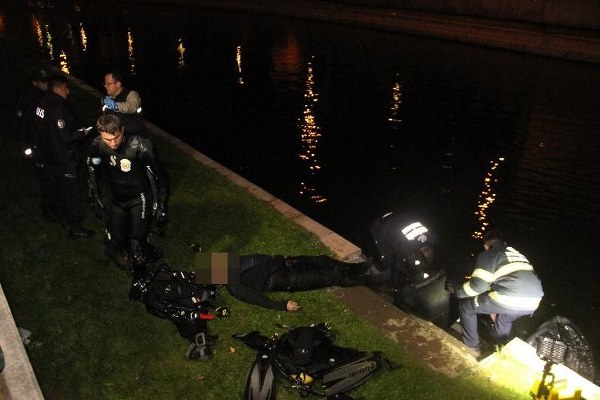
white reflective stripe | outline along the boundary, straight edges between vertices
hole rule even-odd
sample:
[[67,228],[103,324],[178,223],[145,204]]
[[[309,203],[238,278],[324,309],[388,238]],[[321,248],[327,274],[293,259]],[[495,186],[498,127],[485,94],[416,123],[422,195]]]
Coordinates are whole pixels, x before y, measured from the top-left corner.
[[475,277],[480,279],[488,283],[492,283],[495,279],[494,274],[488,271],[481,268],[476,268],[473,272],[471,276],[473,278]]
[[141,113],[142,111],[142,107],[139,107],[136,111],[137,113]]
[[500,304],[511,308],[529,310],[535,310],[539,305],[541,298],[535,297],[521,297],[502,295],[496,292],[489,292],[489,298]]
[[505,253],[509,262],[518,262],[529,263],[529,262],[526,257],[513,248],[511,247],[507,247]]
[[470,282],[465,282],[462,287],[465,293],[468,297],[474,297],[480,294],[472,289],[470,285]]
[[416,222],[409,225],[402,229],[402,232],[409,241],[413,240],[418,236],[428,231],[429,230],[425,227],[419,222]]
[[146,217],[146,197],[144,193],[143,192],[139,194],[141,195],[140,196],[142,201],[142,211],[141,218],[143,221]]
[[494,274],[494,280],[510,274],[517,271],[533,271],[533,266],[528,263],[518,262],[514,262],[503,266],[497,270]]

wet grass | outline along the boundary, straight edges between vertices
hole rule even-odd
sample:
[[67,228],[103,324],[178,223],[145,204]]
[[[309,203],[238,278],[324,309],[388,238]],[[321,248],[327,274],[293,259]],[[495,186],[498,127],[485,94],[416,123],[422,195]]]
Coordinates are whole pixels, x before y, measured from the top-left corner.
[[[1,282],[18,325],[33,332],[27,351],[46,399],[238,399],[242,397],[247,374],[256,354],[230,336],[256,329],[267,334],[276,333],[275,323],[293,325],[330,321],[338,335],[338,344],[355,346],[365,350],[381,350],[402,367],[390,372],[383,373],[353,393],[368,399],[525,399],[525,394],[508,393],[487,383],[481,376],[468,374],[452,379],[430,370],[338,301],[319,290],[292,295],[305,307],[299,314],[270,311],[239,302],[221,290],[216,303],[231,307],[231,317],[209,323],[211,333],[220,336],[213,357],[203,361],[190,361],[184,356],[188,343],[178,333],[173,323],[148,314],[141,303],[129,301],[127,297],[130,280],[126,273],[105,262],[102,253],[102,234],[88,240],[70,241],[64,227],[43,222],[39,209],[39,187],[35,169],[20,154],[13,121],[17,98],[27,85],[21,73],[30,61],[4,38],[0,40],[0,126],[3,142],[0,152],[0,178],[3,188],[0,198]],[[167,236],[153,236],[152,242],[164,250],[164,259],[174,269],[192,269],[194,255],[189,245],[198,243],[205,252],[226,251],[248,254],[259,252],[271,254],[321,254],[329,252],[315,237],[285,218],[265,204],[249,196],[227,180],[157,140],[171,177],[170,224]],[[83,125],[93,125],[97,100],[73,87],[72,107]],[[85,225],[101,233],[102,225],[85,206]],[[299,398],[297,393],[281,388],[277,397],[282,400]]]

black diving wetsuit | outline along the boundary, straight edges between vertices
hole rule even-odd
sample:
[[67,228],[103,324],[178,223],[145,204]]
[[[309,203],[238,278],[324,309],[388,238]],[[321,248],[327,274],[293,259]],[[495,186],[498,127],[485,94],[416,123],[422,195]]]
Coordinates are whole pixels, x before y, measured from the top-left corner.
[[287,300],[272,300],[264,293],[274,291],[297,292],[333,286],[354,286],[366,284],[365,272],[367,267],[367,263],[348,263],[336,260],[327,256],[274,256],[258,255],[240,256],[240,284],[227,284],[228,291],[239,300],[266,308],[287,311]]
[[407,214],[388,213],[373,223],[371,233],[380,255],[380,260],[386,269],[384,273],[388,275],[394,299],[394,305],[404,310],[420,316],[444,328],[450,321],[450,298],[448,293],[444,290],[445,270],[424,255],[423,250],[428,248],[437,252],[437,240],[436,235],[417,219]]
[[126,135],[118,149],[114,150],[108,147],[100,137],[95,138],[91,145],[87,162],[90,177],[89,182],[90,192],[101,200],[101,177],[105,174],[112,194],[112,202],[105,210],[106,225],[110,241],[116,251],[127,251],[137,243],[144,253],[153,213],[153,205],[163,205],[166,197],[166,189],[163,178],[159,173],[164,169],[159,166],[150,140],[136,135]]

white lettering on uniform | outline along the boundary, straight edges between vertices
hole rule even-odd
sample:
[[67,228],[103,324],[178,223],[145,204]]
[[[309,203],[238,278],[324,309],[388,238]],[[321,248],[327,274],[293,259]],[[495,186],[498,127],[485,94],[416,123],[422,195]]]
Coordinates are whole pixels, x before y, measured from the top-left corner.
[[41,118],[44,118],[44,109],[40,107],[37,107],[36,110],[36,115]]
[[112,166],[116,166],[116,156],[112,155],[111,154],[109,164]]

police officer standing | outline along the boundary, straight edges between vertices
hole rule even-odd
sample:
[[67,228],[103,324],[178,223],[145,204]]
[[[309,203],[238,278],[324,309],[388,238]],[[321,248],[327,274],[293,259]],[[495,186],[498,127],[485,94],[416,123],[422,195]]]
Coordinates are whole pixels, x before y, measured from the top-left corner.
[[112,71],[105,74],[104,80],[104,84],[107,94],[102,101],[102,110],[104,114],[112,114],[118,116],[128,135],[146,135],[143,120],[141,97],[136,91],[128,89],[123,86],[121,74],[115,71]]
[[[152,218],[164,214],[164,202],[166,198],[166,188],[164,179],[161,174],[162,169],[157,161],[151,141],[146,137],[128,134],[117,115],[102,115],[97,122],[97,128],[100,134],[92,143],[87,162],[89,173],[89,189],[92,199],[104,212],[108,237],[105,252],[108,257],[119,264],[116,259],[122,255],[127,262],[127,267],[134,275],[134,281],[142,275],[149,258],[156,257],[156,249],[148,243],[148,236]],[[107,178],[113,201],[105,208],[102,199],[101,184],[103,175]]]
[[80,209],[80,191],[78,177],[78,170],[80,163],[79,144],[85,140],[88,130],[74,128],[75,121],[66,104],[69,93],[68,81],[65,76],[57,75],[49,78],[47,93],[36,109],[36,115],[40,133],[40,146],[45,162],[43,173],[42,195],[48,208],[46,212],[57,218],[65,217],[68,228],[69,237],[73,239],[91,237],[95,232],[82,227]]

